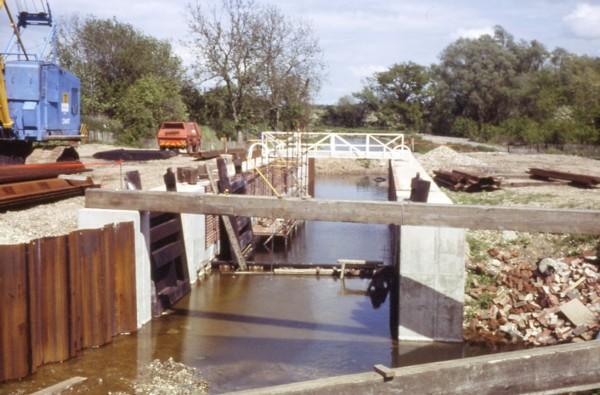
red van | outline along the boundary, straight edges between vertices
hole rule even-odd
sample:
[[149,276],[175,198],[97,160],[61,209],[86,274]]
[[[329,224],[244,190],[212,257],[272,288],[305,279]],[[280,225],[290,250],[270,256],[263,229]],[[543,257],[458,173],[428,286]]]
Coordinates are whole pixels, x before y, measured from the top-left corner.
[[163,122],[160,127],[157,136],[158,145],[161,150],[171,149],[174,150],[185,149],[189,153],[196,153],[200,149],[201,141],[201,128],[194,122],[173,122]]

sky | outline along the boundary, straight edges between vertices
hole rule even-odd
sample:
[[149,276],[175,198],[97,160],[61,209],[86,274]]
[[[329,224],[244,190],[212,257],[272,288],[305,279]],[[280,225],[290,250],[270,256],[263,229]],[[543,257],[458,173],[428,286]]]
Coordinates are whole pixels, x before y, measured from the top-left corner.
[[[360,90],[366,78],[396,63],[410,61],[426,65],[437,62],[444,48],[459,37],[473,37],[492,32],[493,26],[501,25],[518,39],[539,40],[549,48],[562,47],[574,53],[600,56],[600,0],[577,1],[565,0],[507,0],[485,1],[461,0],[281,0],[269,2],[276,5],[287,15],[310,24],[319,39],[326,69],[322,88],[315,100],[319,104],[334,104],[340,97]],[[56,16],[66,16],[76,13],[83,16],[90,14],[104,18],[115,17],[122,21],[130,23],[142,31],[161,39],[169,40],[186,65],[192,65],[194,60],[184,41],[188,38],[186,7],[192,0],[155,1],[151,0],[49,0]],[[1,46],[7,41],[9,32],[5,23],[0,28]],[[16,2],[30,5],[40,0],[7,0],[16,9]],[[198,0],[203,3],[216,0]],[[265,0],[255,0],[261,4]]]

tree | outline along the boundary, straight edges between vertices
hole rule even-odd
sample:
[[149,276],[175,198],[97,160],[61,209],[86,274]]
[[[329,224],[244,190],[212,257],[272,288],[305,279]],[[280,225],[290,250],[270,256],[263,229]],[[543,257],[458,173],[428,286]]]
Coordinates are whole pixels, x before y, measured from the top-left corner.
[[189,23],[192,34],[191,48],[197,56],[196,75],[204,82],[211,82],[224,88],[229,115],[238,130],[250,121],[258,119],[269,120],[274,127],[278,127],[282,112],[292,119],[287,123],[300,122],[306,111],[312,95],[318,90],[321,66],[319,46],[309,27],[301,22],[291,21],[276,8],[260,6],[251,0],[222,0],[220,8],[207,10],[198,3],[189,6],[191,17]]
[[480,127],[486,123],[497,123],[503,119],[510,113],[511,105],[511,94],[510,90],[513,86],[516,73],[517,57],[503,44],[512,40],[504,35],[500,35],[500,39],[495,39],[487,34],[476,39],[459,39],[444,50],[441,56],[441,61],[436,70],[436,78],[441,81],[442,92],[436,92],[437,95],[443,94],[448,96],[453,105],[452,112],[454,116],[462,116],[470,118],[476,121]]
[[379,101],[378,118],[384,120],[384,125],[390,127],[411,128],[419,130],[423,127],[423,110],[427,95],[426,91],[430,78],[427,68],[411,62],[394,65],[384,72],[375,73],[374,77],[369,80],[370,89],[374,92]]
[[338,101],[336,105],[327,107],[325,112],[322,117],[322,120],[326,125],[347,127],[351,128],[356,127],[360,127],[364,125],[365,118],[367,111],[366,107],[360,103],[354,98],[351,96],[343,96]]
[[184,73],[180,61],[173,53],[169,43],[143,34],[128,24],[122,23],[114,19],[98,19],[94,17],[83,19],[75,17],[62,24],[59,34],[58,52],[60,63],[81,78],[82,108],[84,114],[96,115],[100,114],[115,116],[119,103],[128,88],[143,76],[151,74],[158,75],[178,86]]
[[173,84],[169,78],[152,75],[140,78],[128,88],[118,108],[118,115],[125,126],[124,132],[117,138],[123,143],[135,145],[141,142],[144,138],[153,137],[160,123],[169,120],[182,120],[187,118],[186,108],[179,94],[179,87]]
[[283,110],[288,114],[286,122],[290,122],[290,115],[294,118],[301,118],[303,124],[307,123],[305,114],[312,95],[318,90],[320,81],[320,73],[323,67],[320,58],[321,52],[318,41],[314,35],[310,26],[301,21],[294,21],[285,17],[277,7],[270,6],[262,10],[259,20],[261,24],[258,54],[260,58],[261,70],[261,80],[260,87],[269,104],[269,117],[271,126],[275,129],[279,128],[281,114]]

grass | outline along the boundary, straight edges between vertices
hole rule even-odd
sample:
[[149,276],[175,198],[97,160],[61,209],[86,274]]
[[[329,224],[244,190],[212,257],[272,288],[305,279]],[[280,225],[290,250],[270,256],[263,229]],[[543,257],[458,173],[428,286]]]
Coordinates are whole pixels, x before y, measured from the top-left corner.
[[519,193],[512,190],[502,190],[490,192],[481,192],[475,193],[457,192],[446,190],[446,192],[455,203],[465,205],[529,205],[533,203],[542,203],[550,201],[556,196],[546,193]]
[[484,240],[471,235],[467,235],[467,242],[469,246],[470,254],[472,261],[476,263],[481,262],[488,258],[488,250],[493,247]]

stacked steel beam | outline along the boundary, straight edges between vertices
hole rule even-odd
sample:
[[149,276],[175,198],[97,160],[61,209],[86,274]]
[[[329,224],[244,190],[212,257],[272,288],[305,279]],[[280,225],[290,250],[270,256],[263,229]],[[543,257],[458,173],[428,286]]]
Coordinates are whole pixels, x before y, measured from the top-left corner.
[[86,188],[97,187],[89,177],[74,179],[58,178],[58,176],[79,173],[88,171],[81,162],[64,162],[60,163],[0,166],[0,210],[4,210],[44,203],[75,196],[83,195]]
[[475,192],[484,191],[493,191],[501,188],[501,180],[496,177],[478,175],[456,170],[449,171],[437,170],[434,173],[434,179],[437,184],[453,191]]
[[528,172],[532,178],[546,180],[556,179],[559,180],[565,180],[577,185],[590,188],[600,184],[600,177],[593,176],[589,175],[572,173],[553,170],[545,169],[534,168],[530,168]]

